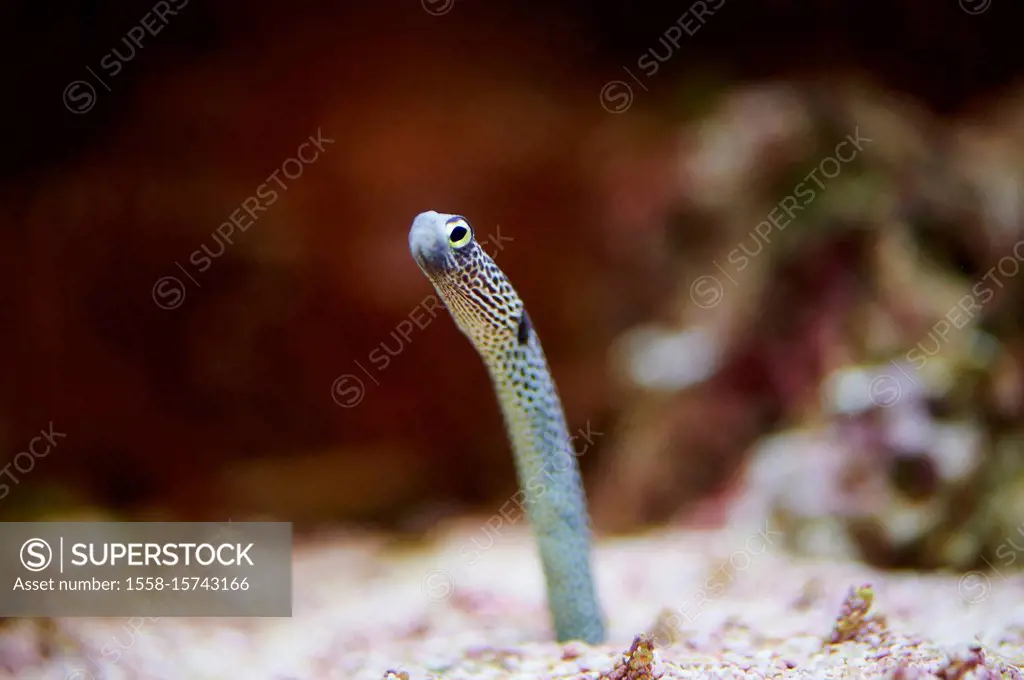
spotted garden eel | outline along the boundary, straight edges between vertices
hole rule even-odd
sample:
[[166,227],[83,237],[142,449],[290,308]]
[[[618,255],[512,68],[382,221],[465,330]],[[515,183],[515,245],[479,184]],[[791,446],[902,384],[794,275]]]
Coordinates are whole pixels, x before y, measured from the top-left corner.
[[408,235],[411,253],[444,302],[459,329],[465,334],[483,359],[498,398],[512,446],[521,496],[537,543],[547,586],[547,599],[558,641],[580,640],[593,644],[604,642],[604,622],[591,572],[591,529],[578,464],[572,448],[563,409],[539,341],[522,302],[506,276],[474,238],[472,226],[461,216],[428,211],[416,216]]

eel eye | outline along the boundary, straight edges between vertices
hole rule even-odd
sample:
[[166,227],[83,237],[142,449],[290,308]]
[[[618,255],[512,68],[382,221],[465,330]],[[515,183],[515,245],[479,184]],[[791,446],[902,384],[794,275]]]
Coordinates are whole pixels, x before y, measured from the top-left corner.
[[454,218],[445,225],[447,232],[450,245],[455,249],[459,249],[469,244],[472,240],[472,230],[469,224],[465,219],[459,218]]

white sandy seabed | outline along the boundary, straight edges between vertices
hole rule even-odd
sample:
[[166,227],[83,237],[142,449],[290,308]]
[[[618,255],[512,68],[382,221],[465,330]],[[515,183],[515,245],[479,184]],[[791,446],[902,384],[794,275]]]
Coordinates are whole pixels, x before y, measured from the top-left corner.
[[[379,536],[341,536],[298,545],[295,558],[292,619],[60,619],[47,626],[29,620],[9,624],[0,638],[0,677],[26,680],[217,679],[275,680],[496,679],[726,679],[767,678],[1024,679],[1024,578],[1008,574],[929,574],[877,572],[859,564],[797,559],[780,551],[772,533],[662,531],[638,537],[600,540],[595,555],[596,575],[608,621],[607,645],[554,644],[545,604],[542,575],[527,526],[485,532],[482,519],[448,526],[429,550],[391,547]],[[873,588],[872,620],[840,645],[828,642],[850,590],[868,584]],[[654,657],[623,665],[635,637],[644,632],[654,635]]]

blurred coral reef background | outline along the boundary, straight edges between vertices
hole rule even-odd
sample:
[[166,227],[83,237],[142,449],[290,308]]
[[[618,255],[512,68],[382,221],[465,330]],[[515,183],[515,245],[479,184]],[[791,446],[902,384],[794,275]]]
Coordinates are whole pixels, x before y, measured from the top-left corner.
[[[484,368],[447,316],[427,310],[432,291],[407,252],[407,231],[414,214],[429,209],[465,214],[527,301],[564,401],[571,428],[599,433],[581,459],[598,531],[607,535],[668,521],[703,527],[775,517],[793,549],[813,554],[847,554],[882,566],[967,567],[1000,560],[999,549],[1024,521],[1023,377],[1024,99],[1018,31],[1023,9],[1012,2],[730,2],[694,20],[693,8],[572,2],[202,3],[182,1],[128,56],[126,37],[153,5],[15,4],[4,9],[6,64],[29,63],[8,78],[2,262],[2,463],[10,462],[0,518],[107,516],[138,519],[285,518],[303,529],[350,524],[422,533],[446,516],[494,511],[516,488],[509,447]],[[264,209],[225,243],[216,230],[255,197]],[[46,457],[14,458],[48,426],[65,435]]]

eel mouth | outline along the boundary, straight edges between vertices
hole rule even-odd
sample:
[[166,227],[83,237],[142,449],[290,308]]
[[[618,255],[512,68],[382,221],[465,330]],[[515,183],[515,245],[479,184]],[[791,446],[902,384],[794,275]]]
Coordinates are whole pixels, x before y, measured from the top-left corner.
[[444,217],[435,211],[428,211],[419,214],[414,220],[409,233],[409,247],[414,259],[423,271],[429,275],[435,275],[445,273],[449,268],[449,248],[443,228]]

